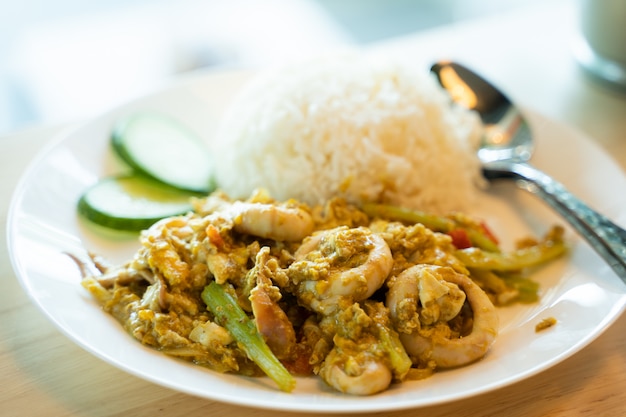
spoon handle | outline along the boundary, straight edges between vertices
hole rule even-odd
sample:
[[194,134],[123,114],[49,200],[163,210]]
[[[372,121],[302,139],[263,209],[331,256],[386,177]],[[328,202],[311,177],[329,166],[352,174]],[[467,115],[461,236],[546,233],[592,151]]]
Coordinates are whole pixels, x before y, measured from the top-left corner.
[[514,178],[520,180],[521,186],[527,190],[541,197],[569,222],[572,227],[580,234],[609,265],[622,281],[626,282],[626,231],[604,216],[593,210],[567,190],[564,186],[536,168],[526,162],[492,162],[482,165],[487,178]]

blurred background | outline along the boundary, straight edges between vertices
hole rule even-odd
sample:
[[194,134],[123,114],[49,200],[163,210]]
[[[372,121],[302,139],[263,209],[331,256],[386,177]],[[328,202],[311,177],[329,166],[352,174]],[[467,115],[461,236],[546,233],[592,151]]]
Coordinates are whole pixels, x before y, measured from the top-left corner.
[[257,67],[276,64],[347,46],[372,44],[393,37],[459,21],[505,12],[545,0],[230,0],[27,0],[11,2],[4,0],[0,17],[0,135],[35,126],[66,123],[90,117],[155,89],[180,75],[209,68],[238,66]]

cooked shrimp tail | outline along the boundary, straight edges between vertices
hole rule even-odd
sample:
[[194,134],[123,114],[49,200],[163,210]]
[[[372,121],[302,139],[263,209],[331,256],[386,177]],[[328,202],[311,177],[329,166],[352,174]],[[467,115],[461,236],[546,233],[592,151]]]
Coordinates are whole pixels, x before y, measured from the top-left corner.
[[269,258],[269,247],[263,247],[257,255],[255,267],[249,272],[255,276],[256,282],[256,286],[251,290],[249,299],[250,301],[257,328],[264,338],[269,347],[276,355],[280,359],[285,359],[290,357],[294,351],[296,343],[296,337],[294,329],[286,314],[277,303],[281,296],[280,291],[277,287],[273,286],[269,275],[272,269],[267,266]]

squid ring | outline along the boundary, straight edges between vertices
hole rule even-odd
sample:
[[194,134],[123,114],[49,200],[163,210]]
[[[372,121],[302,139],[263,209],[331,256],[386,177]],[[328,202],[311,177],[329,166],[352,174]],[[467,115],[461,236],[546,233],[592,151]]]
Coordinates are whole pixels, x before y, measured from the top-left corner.
[[443,279],[458,286],[466,295],[466,299],[473,311],[473,326],[469,335],[452,339],[441,337],[430,338],[423,335],[416,329],[409,333],[400,333],[400,338],[408,354],[412,356],[433,360],[438,367],[448,368],[466,365],[483,357],[491,347],[497,335],[499,324],[497,313],[491,301],[481,288],[471,280],[468,276],[455,272],[451,268],[427,265],[416,265],[404,271],[398,276],[395,284],[391,286],[387,299],[393,320],[395,312],[396,302],[400,300],[403,292],[407,291],[406,285],[415,286],[416,292],[420,273],[426,270],[436,274]]

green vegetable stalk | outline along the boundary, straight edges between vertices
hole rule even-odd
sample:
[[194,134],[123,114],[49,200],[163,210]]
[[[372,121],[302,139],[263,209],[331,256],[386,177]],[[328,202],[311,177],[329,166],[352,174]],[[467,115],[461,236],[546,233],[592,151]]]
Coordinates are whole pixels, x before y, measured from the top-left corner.
[[363,306],[368,316],[373,319],[376,334],[379,341],[379,346],[389,357],[390,363],[395,379],[400,381],[404,380],[412,365],[412,363],[401,341],[399,336],[391,327],[391,322],[389,318],[389,312],[383,303],[366,301]]
[[369,217],[379,217],[409,223],[420,223],[430,229],[435,231],[446,232],[454,229],[455,223],[453,220],[443,217],[415,210],[410,210],[405,208],[394,206],[381,204],[365,203],[361,208]]
[[394,376],[399,380],[403,380],[409,371],[412,365],[412,363],[403,346],[397,334],[393,333],[382,324],[377,325],[382,348],[388,353],[391,363],[392,368],[394,372]]
[[465,265],[469,268],[482,269],[505,272],[506,271],[516,271],[535,266],[545,263],[562,255],[567,251],[567,245],[561,240],[548,240],[540,243],[534,246],[516,250],[508,253],[492,253],[476,248],[469,248],[455,251],[455,256]]
[[204,288],[201,296],[208,308],[214,315],[217,323],[226,328],[251,360],[255,362],[278,386],[283,391],[290,392],[295,388],[295,379],[276,357],[267,345],[253,322],[246,314],[233,297],[219,284],[212,282]]
[[474,246],[490,252],[499,252],[500,250],[497,244],[488,236],[484,233],[478,230],[460,226],[454,220],[444,217],[419,211],[389,205],[366,203],[361,208],[369,217],[379,217],[392,220],[414,224],[419,223],[436,232],[447,233],[459,228],[463,229]]

